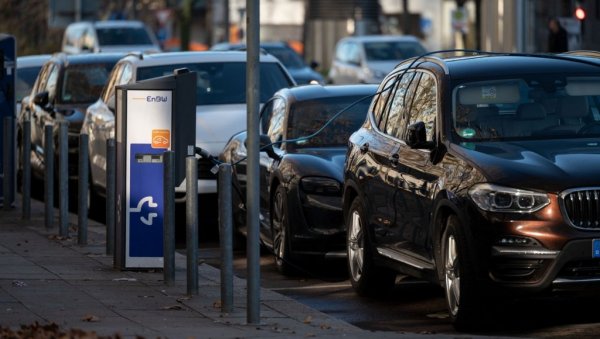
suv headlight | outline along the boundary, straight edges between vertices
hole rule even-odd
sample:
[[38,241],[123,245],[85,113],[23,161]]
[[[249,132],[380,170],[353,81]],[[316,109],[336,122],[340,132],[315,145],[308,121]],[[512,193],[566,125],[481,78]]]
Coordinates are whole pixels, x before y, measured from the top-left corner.
[[469,191],[469,195],[478,207],[485,211],[500,212],[529,213],[537,211],[549,204],[549,199],[547,194],[543,193],[504,187],[486,183],[474,185]]

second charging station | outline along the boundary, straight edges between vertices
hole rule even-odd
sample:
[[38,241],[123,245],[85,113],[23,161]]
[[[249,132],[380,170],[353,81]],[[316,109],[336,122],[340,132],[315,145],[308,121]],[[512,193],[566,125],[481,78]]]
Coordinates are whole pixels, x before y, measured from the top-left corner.
[[187,155],[187,146],[195,145],[196,105],[196,73],[178,69],[174,74],[117,87],[116,96],[116,178],[115,267],[121,269],[163,268],[163,218],[164,214],[163,161],[163,153],[168,150],[174,151],[175,161],[175,187],[185,179],[185,159]]

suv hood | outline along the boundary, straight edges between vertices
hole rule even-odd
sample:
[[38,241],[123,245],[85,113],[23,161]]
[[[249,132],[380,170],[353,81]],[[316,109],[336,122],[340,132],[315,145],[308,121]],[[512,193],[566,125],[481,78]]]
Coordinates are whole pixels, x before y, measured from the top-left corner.
[[588,139],[526,141],[462,143],[461,145],[454,145],[450,148],[463,156],[462,157],[476,167],[480,169],[489,182],[511,187],[538,190],[557,193],[569,188],[600,186],[600,177],[597,172],[600,167],[600,140],[588,138]]
[[206,150],[214,156],[218,156],[221,152],[228,141],[232,136],[247,129],[247,107],[245,103],[243,104],[219,105],[201,105],[196,107],[196,145]]

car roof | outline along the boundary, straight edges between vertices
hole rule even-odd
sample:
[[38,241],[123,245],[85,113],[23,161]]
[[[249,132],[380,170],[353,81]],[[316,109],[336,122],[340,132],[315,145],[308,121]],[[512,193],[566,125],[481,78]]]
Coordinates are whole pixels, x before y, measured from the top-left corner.
[[305,85],[282,89],[275,93],[274,95],[293,96],[295,100],[300,101],[344,96],[371,95],[375,94],[378,87],[376,84],[363,84],[341,85],[320,85],[313,84],[309,85]]
[[[201,51],[197,52],[187,51],[181,52],[168,52],[138,55],[130,55],[125,58],[138,66],[146,66],[172,64],[206,62],[246,62],[247,58],[245,51]],[[279,61],[272,55],[260,53],[260,62],[272,62],[279,63]]]
[[364,35],[362,36],[352,36],[343,38],[341,41],[354,41],[363,43],[364,42],[376,42],[397,41],[412,42],[416,42],[420,43],[420,41],[417,37],[410,35]]
[[72,26],[81,25],[92,25],[98,28],[107,28],[130,27],[142,27],[146,25],[143,22],[138,20],[103,20],[101,21],[83,21],[71,24]]
[[128,54],[126,53],[115,53],[91,53],[75,54],[57,53],[52,56],[52,59],[61,62],[68,64],[91,64],[95,63],[118,62],[122,58]]
[[521,54],[511,54],[487,55],[483,55],[449,58],[444,60],[449,73],[452,77],[457,79],[481,77],[490,78],[498,77],[505,78],[507,74],[518,74],[561,73],[573,73],[600,72],[600,59],[588,60],[590,58],[585,58],[574,56],[556,56],[545,54],[535,54],[531,55]]
[[17,57],[17,68],[23,68],[41,66],[53,56],[50,54],[42,54],[40,55],[33,55],[21,56]]
[[[211,49],[220,50],[235,50],[247,48],[245,43],[219,43],[212,46]],[[287,43],[279,41],[267,41],[265,42],[260,42],[259,45],[262,48],[291,48]]]

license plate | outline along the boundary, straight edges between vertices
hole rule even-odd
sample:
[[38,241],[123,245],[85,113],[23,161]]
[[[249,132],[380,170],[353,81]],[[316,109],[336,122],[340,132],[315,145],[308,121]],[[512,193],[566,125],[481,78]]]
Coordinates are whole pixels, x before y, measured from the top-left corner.
[[595,258],[600,258],[600,239],[593,239],[592,257]]

